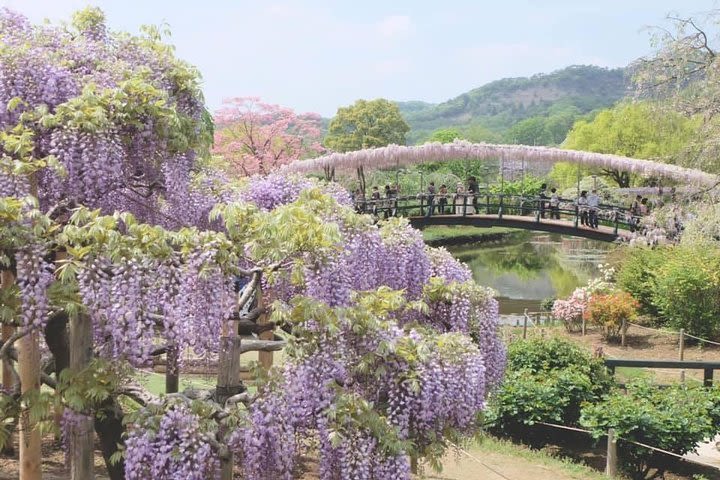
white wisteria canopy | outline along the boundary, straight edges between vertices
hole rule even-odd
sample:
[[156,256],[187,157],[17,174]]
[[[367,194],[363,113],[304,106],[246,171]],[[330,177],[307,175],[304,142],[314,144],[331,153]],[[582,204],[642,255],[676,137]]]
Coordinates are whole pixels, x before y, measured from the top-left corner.
[[720,182],[720,177],[702,171],[658,162],[615,155],[540,146],[512,145],[477,143],[456,140],[452,143],[428,143],[417,146],[405,146],[393,145],[344,153],[332,153],[316,158],[293,162],[282,169],[286,172],[303,173],[318,172],[328,168],[333,168],[337,171],[354,171],[360,167],[367,169],[388,169],[393,167],[432,162],[439,162],[463,159],[474,160],[524,160],[529,163],[543,163],[568,162],[585,166],[624,171],[645,176],[656,176],[673,179],[685,183],[710,186]]

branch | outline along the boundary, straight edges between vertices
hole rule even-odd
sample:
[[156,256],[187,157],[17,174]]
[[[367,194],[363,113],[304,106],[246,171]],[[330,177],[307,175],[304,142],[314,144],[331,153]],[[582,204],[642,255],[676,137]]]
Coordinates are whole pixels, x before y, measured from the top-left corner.
[[138,384],[131,383],[126,385],[117,391],[117,395],[125,395],[144,407],[150,404],[159,402],[159,398],[146,390]]
[[246,340],[242,339],[240,346],[240,353],[244,353],[252,351],[263,351],[267,352],[272,351],[280,351],[285,347],[286,343],[285,341],[266,340]]
[[27,329],[23,330],[18,330],[5,341],[0,348],[0,360],[9,360],[10,358],[9,354],[10,350],[15,342],[31,333],[33,329]]
[[238,299],[237,306],[238,310],[242,309],[250,300],[255,293],[259,284],[262,272],[253,272],[251,282],[247,285],[246,285]]
[[246,314],[239,317],[240,322],[246,325],[246,322],[254,323],[255,319],[256,320],[262,315],[269,312],[270,308],[268,307],[256,307],[250,311]]
[[[150,353],[150,356],[154,356],[153,357],[162,355],[167,353],[169,347],[166,345],[161,347],[157,348]],[[162,317],[158,315],[158,316],[162,318]]]
[[238,403],[242,403],[247,406],[254,402],[256,397],[248,394],[248,392],[244,392],[239,394],[234,395],[228,398],[225,403],[224,408],[228,409],[227,408],[235,405]]

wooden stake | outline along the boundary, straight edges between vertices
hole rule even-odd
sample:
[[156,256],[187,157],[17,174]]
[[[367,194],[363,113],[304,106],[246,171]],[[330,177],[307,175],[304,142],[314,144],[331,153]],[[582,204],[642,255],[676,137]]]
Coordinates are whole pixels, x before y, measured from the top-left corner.
[[[92,417],[83,417],[82,420],[78,420],[71,433],[70,448],[70,467],[72,480],[93,480],[94,454],[94,425]],[[73,371],[78,372],[86,368],[89,364],[92,357],[92,347],[93,341],[91,320],[88,315],[81,313],[70,318],[69,327],[70,351],[70,367]]]
[[[684,329],[680,329],[679,336],[679,359],[680,361],[684,361],[684,352],[685,348],[684,339]],[[685,369],[681,370],[680,375],[681,382],[685,383]]]
[[626,319],[622,318],[621,333],[621,346],[624,347],[626,346],[626,336],[627,324]]
[[[7,392],[13,389],[14,381],[10,366],[7,362],[2,362],[2,385]],[[0,275],[1,288],[4,289],[10,288],[14,283],[14,276],[10,270],[1,270]],[[15,332],[15,327],[10,325],[2,324],[2,338],[3,342],[7,341]]]
[[[235,324],[231,333],[227,336],[223,336],[220,340],[220,348],[218,364],[218,372],[216,393],[217,401],[220,405],[224,405],[228,398],[244,390],[240,378],[240,359],[241,339],[237,334],[237,327]],[[221,480],[233,480],[233,457],[231,452],[228,457],[221,460]]]
[[[19,444],[20,480],[38,480],[42,479],[41,468],[41,434],[35,423],[31,421],[27,407],[22,407],[20,414],[19,429],[20,439]],[[18,364],[22,395],[40,391],[40,373],[41,363],[38,332],[35,330],[17,341],[18,356]]]
[[[269,370],[273,364],[273,352],[271,351],[264,352],[263,350],[258,353],[258,358],[259,362],[265,370]],[[260,307],[264,306],[264,301],[262,293],[262,290],[259,285],[256,290],[257,306]],[[274,340],[274,331],[266,331],[259,334],[259,338],[262,340]],[[267,314],[263,313],[258,320],[258,325],[268,323]]]
[[528,319],[527,310],[526,308],[524,312],[523,323],[523,339],[526,339],[527,335],[527,325]]
[[610,428],[608,432],[607,453],[606,470],[605,472],[607,476],[612,478],[616,476],[618,468],[617,447],[617,443],[614,429]]
[[165,393],[177,393],[179,390],[179,380],[178,349],[174,346],[168,346],[166,356],[167,358],[165,374]]

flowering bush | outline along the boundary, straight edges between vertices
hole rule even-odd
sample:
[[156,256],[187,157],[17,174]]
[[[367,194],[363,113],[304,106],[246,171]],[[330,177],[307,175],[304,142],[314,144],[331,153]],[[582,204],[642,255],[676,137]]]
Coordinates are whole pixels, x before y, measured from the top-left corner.
[[588,302],[584,315],[585,319],[602,328],[603,337],[607,339],[614,339],[618,337],[623,327],[627,328],[627,322],[636,319],[639,304],[628,292],[619,291],[614,293],[597,295],[592,296]]
[[554,301],[551,311],[554,318],[562,320],[566,328],[569,332],[578,331],[585,311],[593,295],[612,292],[615,288],[613,281],[615,273],[614,268],[608,265],[599,264],[598,267],[601,273],[601,277],[591,279],[585,287],[576,288],[570,297],[565,300],[559,299]]
[[577,288],[569,298],[565,300],[559,299],[553,303],[552,312],[553,317],[562,321],[569,332],[577,331],[579,330],[584,311],[587,305],[590,295],[586,288]]

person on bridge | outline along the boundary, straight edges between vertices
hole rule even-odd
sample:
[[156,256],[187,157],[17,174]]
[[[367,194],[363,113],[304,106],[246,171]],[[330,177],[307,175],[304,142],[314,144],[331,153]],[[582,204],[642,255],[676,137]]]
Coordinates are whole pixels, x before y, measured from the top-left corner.
[[372,189],[371,199],[372,209],[372,214],[377,216],[378,206],[380,203],[380,197],[381,199],[380,193],[377,186],[374,186]]
[[472,205],[468,205],[468,196],[464,186],[462,182],[458,182],[455,196],[454,201],[455,211],[455,215],[466,215],[475,213],[474,212]]
[[474,176],[470,176],[468,182],[468,195],[472,195],[472,206],[473,214],[478,211],[477,206],[477,197],[479,189],[477,180]]
[[599,196],[597,194],[597,190],[594,188],[588,197],[587,202],[589,213],[589,225],[591,228],[598,229],[598,212],[600,200]]
[[448,196],[447,186],[444,184],[442,184],[439,190],[437,200],[438,208],[438,212],[441,216],[445,214],[445,208],[447,204],[447,194]]
[[430,217],[433,214],[435,205],[435,197],[436,191],[434,182],[430,181],[427,192],[427,204],[426,217]]
[[539,201],[538,206],[539,210],[540,218],[545,218],[546,202],[544,201],[548,198],[546,190],[547,190],[547,186],[544,182],[541,186],[539,194]]
[[550,200],[549,205],[550,203],[550,218],[560,219],[560,213],[559,208],[560,202],[560,198],[557,192],[556,188],[552,188],[551,191]]
[[635,199],[632,203],[630,209],[630,213],[631,217],[630,222],[630,231],[633,232],[638,228],[640,222],[641,212],[641,206],[642,196],[638,194]]
[[587,191],[582,190],[577,200],[577,205],[578,213],[580,220],[580,224],[584,226],[589,226],[588,217],[588,210],[587,206],[588,202],[587,195]]

